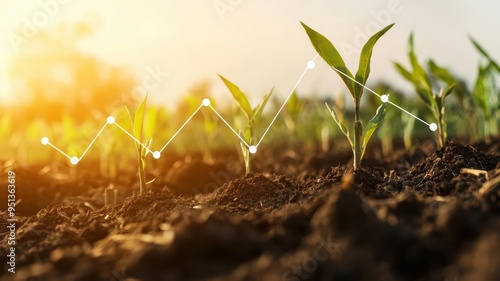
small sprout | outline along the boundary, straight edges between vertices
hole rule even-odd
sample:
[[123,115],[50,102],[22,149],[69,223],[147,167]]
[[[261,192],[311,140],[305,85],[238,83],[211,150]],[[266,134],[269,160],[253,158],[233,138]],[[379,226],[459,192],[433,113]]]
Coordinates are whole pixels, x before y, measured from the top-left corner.
[[152,140],[147,141],[145,145],[143,145],[143,138],[144,120],[146,103],[147,99],[147,95],[146,95],[135,112],[131,111],[127,108],[132,125],[133,129],[133,135],[136,140],[136,147],[138,163],[138,169],[140,188],[140,194],[146,191],[146,156],[150,150],[149,148],[152,142]]
[[469,38],[482,57],[486,59],[486,64],[482,63],[479,65],[477,78],[474,87],[472,97],[476,106],[480,109],[484,118],[484,133],[485,141],[489,144],[492,135],[498,134],[498,119],[500,119],[500,115],[498,109],[500,106],[499,90],[495,79],[500,73],[500,67],[499,65],[478,42],[471,38]]
[[335,47],[329,40],[303,23],[302,24],[314,47],[323,60],[337,72],[347,87],[353,99],[355,108],[354,135],[351,137],[351,132],[348,128],[337,116],[336,112],[327,105],[327,107],[331,114],[334,120],[350,142],[354,157],[354,169],[357,170],[360,166],[367,144],[369,140],[385,116],[385,111],[386,103],[384,103],[378,108],[374,117],[368,123],[364,131],[360,117],[360,102],[365,88],[361,85],[365,85],[369,75],[370,69],[370,64],[373,48],[379,38],[385,34],[394,24],[391,24],[374,34],[363,47],[360,57],[358,70],[355,76],[350,72],[341,56]]
[[113,186],[115,185],[111,184],[106,188],[104,190],[104,206],[107,206],[112,204],[116,205],[117,204],[117,200],[118,190]]
[[264,109],[273,91],[273,88],[267,93],[256,107],[252,109],[246,95],[234,84],[219,74],[219,76],[231,93],[246,119],[246,125],[244,129],[240,129],[240,136],[244,141],[240,141],[240,143],[245,163],[246,174],[251,171],[251,154],[257,153],[257,148],[254,143],[256,140],[256,131]]
[[[408,54],[412,69],[411,71],[404,68],[401,64],[397,63],[394,64],[399,73],[407,80],[412,83],[418,95],[424,102],[431,111],[437,122],[430,124],[429,128],[432,132],[437,130],[437,144],[438,148],[443,147],[446,141],[447,136],[446,129],[446,123],[444,119],[445,109],[444,102],[446,97],[447,97],[452,93],[455,86],[455,81],[445,81],[447,85],[438,92],[435,91],[429,75],[424,68],[418,61],[418,59],[414,49],[414,38],[412,33],[409,38],[409,54]],[[433,61],[429,61],[429,67],[432,73],[441,73],[442,68],[438,67]],[[441,74],[434,74],[434,76],[441,77]]]

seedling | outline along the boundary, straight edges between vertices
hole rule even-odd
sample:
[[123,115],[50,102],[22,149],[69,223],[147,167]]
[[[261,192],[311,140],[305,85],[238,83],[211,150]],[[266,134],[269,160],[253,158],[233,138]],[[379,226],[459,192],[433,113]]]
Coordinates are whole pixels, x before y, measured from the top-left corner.
[[273,88],[266,94],[256,107],[252,109],[246,95],[234,84],[222,76],[219,75],[237,103],[246,120],[246,125],[244,129],[240,129],[239,134],[244,141],[240,140],[240,144],[245,164],[246,173],[251,172],[251,155],[256,152],[255,140],[256,142],[256,131],[264,109],[273,92]]
[[444,146],[447,137],[446,128],[446,123],[444,119],[445,109],[444,102],[446,97],[452,93],[456,83],[447,84],[444,88],[440,88],[439,92],[435,92],[431,83],[431,80],[428,74],[422,65],[418,61],[418,59],[414,49],[414,43],[413,32],[409,39],[409,54],[408,54],[412,70],[408,70],[398,63],[394,63],[395,66],[399,73],[407,80],[412,83],[418,95],[424,102],[431,111],[434,117],[437,121],[437,145],[439,149]]
[[[472,93],[467,89],[465,82],[461,80],[454,77],[449,70],[443,67],[438,65],[431,59],[428,63],[428,66],[430,71],[434,77],[448,85],[451,84],[455,84],[454,91],[456,99],[458,103],[458,109],[462,110],[467,116],[467,120],[469,124],[469,128],[464,128],[469,135],[475,140],[477,128],[477,116]],[[464,119],[462,115],[454,115],[461,121]],[[480,79],[478,76],[478,82]]]
[[146,156],[150,150],[149,148],[152,142],[152,138],[144,144],[146,145],[142,145],[143,141],[143,133],[145,109],[147,98],[147,94],[135,112],[131,111],[127,108],[132,125],[133,131],[133,135],[137,140],[135,144],[137,153],[138,163],[138,171],[140,186],[140,194],[145,193],[147,183],[146,180]]
[[364,89],[363,85],[365,85],[369,75],[370,69],[370,64],[373,48],[378,39],[386,33],[394,24],[391,24],[374,34],[363,47],[361,52],[358,69],[355,78],[346,66],[342,58],[337,50],[331,42],[322,35],[309,27],[303,23],[301,23],[305,29],[315,49],[325,62],[337,72],[347,87],[354,101],[354,111],[355,115],[354,122],[354,134],[352,137],[348,127],[340,121],[335,110],[326,105],[334,120],[348,139],[352,149],[354,157],[354,170],[360,169],[361,162],[368,142],[384,117],[385,113],[386,101],[379,107],[375,115],[368,123],[364,131],[360,117],[360,104]]
[[495,74],[500,74],[500,67],[498,64],[486,51],[478,42],[471,38],[470,39],[471,41],[480,54],[487,60],[486,65],[481,64],[479,65],[478,74],[473,91],[473,99],[475,103],[481,110],[485,120],[484,125],[484,134],[486,142],[491,142],[491,135],[498,133],[498,126],[496,118],[498,113],[498,108],[500,108],[500,98],[498,97],[499,91],[495,82]]

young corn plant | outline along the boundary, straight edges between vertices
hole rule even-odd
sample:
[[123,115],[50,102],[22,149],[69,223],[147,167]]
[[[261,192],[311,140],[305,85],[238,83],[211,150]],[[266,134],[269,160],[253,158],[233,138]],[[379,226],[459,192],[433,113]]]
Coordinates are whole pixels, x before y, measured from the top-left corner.
[[468,135],[474,140],[476,139],[477,125],[477,119],[476,106],[474,106],[474,101],[472,93],[467,89],[466,83],[462,80],[458,79],[453,75],[451,71],[443,67],[438,65],[437,65],[432,59],[428,61],[428,67],[432,75],[438,80],[442,82],[446,85],[455,84],[454,90],[456,101],[458,106],[458,110],[461,110],[463,114],[454,115],[458,120],[456,121],[462,121],[464,118],[463,113],[467,118],[468,126],[462,126],[461,130],[464,130],[464,135]]
[[245,164],[246,173],[251,172],[251,155],[256,152],[254,151],[257,139],[256,136],[256,131],[264,109],[273,92],[273,88],[266,94],[256,107],[252,109],[246,95],[234,84],[222,76],[219,75],[237,103],[246,120],[246,124],[244,129],[240,129],[239,134],[244,141],[244,142],[240,140],[240,144]]
[[146,103],[147,99],[147,94],[144,99],[143,99],[135,112],[133,112],[127,108],[132,125],[133,131],[133,136],[136,138],[137,142],[135,143],[136,147],[138,163],[138,171],[140,187],[140,194],[146,191],[147,186],[148,182],[146,180],[146,157],[149,151],[153,139],[148,140],[143,146],[144,140],[144,136],[143,132],[144,128],[144,120]]
[[473,99],[475,103],[480,109],[484,118],[484,133],[485,141],[489,144],[492,135],[498,134],[498,119],[500,119],[499,111],[500,105],[500,90],[494,81],[500,73],[500,66],[486,51],[479,43],[472,38],[469,38],[477,50],[486,60],[486,64],[480,64],[478,70],[478,74],[473,91]]
[[360,116],[360,104],[366,82],[370,72],[370,64],[373,48],[380,37],[384,35],[394,24],[391,24],[374,34],[363,47],[361,52],[358,70],[354,76],[346,66],[344,61],[337,50],[331,42],[322,35],[309,27],[303,23],[301,23],[315,49],[325,62],[337,72],[347,87],[354,101],[354,133],[352,136],[348,127],[340,121],[335,110],[326,105],[334,120],[348,139],[352,149],[354,157],[354,171],[360,168],[362,159],[368,143],[371,137],[384,118],[386,103],[384,103],[378,108],[374,117],[368,122],[364,130]]
[[447,136],[446,129],[446,123],[444,119],[445,113],[445,108],[444,104],[445,98],[449,96],[453,91],[456,83],[448,83],[444,88],[440,88],[439,92],[435,91],[431,82],[430,76],[419,62],[414,49],[414,38],[412,32],[409,39],[409,51],[408,55],[412,69],[408,70],[398,63],[394,63],[397,70],[404,78],[413,84],[414,88],[418,95],[424,102],[431,111],[434,117],[437,121],[437,145],[438,149],[443,147],[446,141]]

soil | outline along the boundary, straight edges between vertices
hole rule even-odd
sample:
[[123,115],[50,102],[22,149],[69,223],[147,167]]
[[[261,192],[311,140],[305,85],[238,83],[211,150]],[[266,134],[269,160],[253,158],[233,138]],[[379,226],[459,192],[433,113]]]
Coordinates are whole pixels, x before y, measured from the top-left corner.
[[[75,168],[53,164],[49,166],[26,166],[6,161],[0,163],[5,174],[12,169],[16,174],[16,274],[7,272],[8,237],[6,204],[1,203],[0,222],[2,280],[318,280],[500,280],[500,138],[488,144],[482,143],[471,145],[449,142],[443,149],[435,150],[432,141],[421,140],[413,150],[396,149],[388,156],[383,157],[377,145],[371,147],[361,169],[353,172],[351,155],[303,148],[288,150],[279,146],[260,149],[254,160],[255,172],[244,175],[242,164],[236,152],[219,151],[211,162],[196,154],[172,157],[167,161],[149,164],[148,179],[155,179],[143,194],[138,194],[138,184],[135,170],[124,171],[113,180],[99,174],[94,163],[81,163]],[[0,202],[7,202],[7,192],[3,188]]]

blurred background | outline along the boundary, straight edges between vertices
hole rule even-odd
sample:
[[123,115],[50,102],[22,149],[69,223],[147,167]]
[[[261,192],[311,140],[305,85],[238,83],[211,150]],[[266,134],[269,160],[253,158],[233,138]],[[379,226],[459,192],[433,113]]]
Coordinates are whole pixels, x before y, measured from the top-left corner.
[[[0,108],[3,117],[1,135],[9,135],[15,126],[21,126],[25,134],[3,146],[2,150],[18,145],[24,137],[36,139],[47,132],[57,136],[55,123],[61,124],[60,144],[64,148],[75,142],[70,136],[61,137],[71,127],[77,128],[74,136],[87,132],[82,127],[88,122],[88,138],[104,121],[106,116],[114,113],[124,105],[133,105],[148,92],[150,104],[167,107],[161,114],[172,116],[169,126],[173,127],[186,119],[175,112],[191,113],[204,97],[211,97],[219,106],[232,105],[231,96],[216,74],[220,73],[238,85],[248,94],[253,105],[274,85],[276,105],[286,97],[310,60],[316,55],[299,21],[302,21],[327,37],[336,45],[352,71],[356,70],[361,47],[373,33],[392,22],[397,23],[379,42],[374,50],[369,86],[375,87],[381,83],[388,84],[395,90],[411,96],[414,89],[395,70],[392,63],[398,61],[407,65],[407,46],[409,33],[414,31],[416,49],[421,60],[434,59],[471,87],[476,79],[480,57],[467,36],[472,36],[496,59],[500,58],[500,39],[495,35],[500,25],[500,3],[490,0],[479,1],[465,0],[419,1],[397,0],[349,1],[342,2],[325,0],[307,1],[294,0],[256,1],[235,0],[173,1],[148,0],[144,1],[50,0],[28,1],[0,0]],[[318,57],[315,69],[309,71],[297,88],[298,98],[332,98],[345,90],[342,80]],[[82,150],[75,144],[75,153]]]

